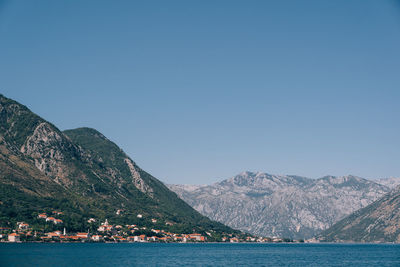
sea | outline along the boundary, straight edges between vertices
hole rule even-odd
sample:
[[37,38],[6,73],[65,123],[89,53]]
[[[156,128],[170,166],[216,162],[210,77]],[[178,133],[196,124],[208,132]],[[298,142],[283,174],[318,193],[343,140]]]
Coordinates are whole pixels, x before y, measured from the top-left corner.
[[0,266],[143,266],[354,266],[400,266],[400,244],[296,244],[286,243],[276,244],[254,243],[141,243],[0,243]]

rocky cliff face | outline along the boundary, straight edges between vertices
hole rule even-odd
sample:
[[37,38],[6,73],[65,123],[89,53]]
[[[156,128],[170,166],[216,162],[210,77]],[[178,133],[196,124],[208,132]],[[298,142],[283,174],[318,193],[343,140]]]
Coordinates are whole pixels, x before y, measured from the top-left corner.
[[124,162],[128,165],[132,178],[132,180],[135,186],[142,192],[147,194],[152,197],[153,197],[153,189],[143,180],[135,166],[135,164],[131,159],[127,158],[125,158]]
[[35,128],[31,135],[29,135],[20,149],[21,153],[32,158],[37,168],[46,175],[51,177],[58,183],[67,187],[71,186],[74,181],[68,178],[71,174],[68,165],[70,159],[68,157],[80,158],[82,153],[79,148],[75,145],[60,132],[52,126],[45,122],[40,122]]
[[368,180],[353,176],[336,177],[328,176],[318,179],[310,179],[305,177],[272,175],[265,173],[245,172],[234,177],[215,184],[203,186],[169,185],[170,189],[174,191],[190,205],[203,214],[213,219],[224,223],[234,228],[246,231],[257,235],[296,238],[309,238],[328,228],[336,222],[354,211],[364,207],[376,200],[389,191],[389,187]]

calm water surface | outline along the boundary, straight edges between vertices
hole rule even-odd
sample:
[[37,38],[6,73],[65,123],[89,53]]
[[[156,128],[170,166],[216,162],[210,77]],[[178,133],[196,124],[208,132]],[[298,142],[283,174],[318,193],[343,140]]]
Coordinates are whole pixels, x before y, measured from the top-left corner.
[[27,243],[18,244],[4,243],[0,245],[0,266],[400,266],[400,245],[382,244],[164,244],[150,243],[88,244],[82,243],[78,244],[68,243],[59,244]]

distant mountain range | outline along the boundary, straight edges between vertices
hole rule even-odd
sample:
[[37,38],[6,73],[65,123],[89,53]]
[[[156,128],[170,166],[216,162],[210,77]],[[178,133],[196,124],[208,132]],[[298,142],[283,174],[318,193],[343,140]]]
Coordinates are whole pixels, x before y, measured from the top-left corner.
[[377,201],[357,211],[338,222],[328,229],[319,235],[318,239],[322,241],[335,242],[395,242],[400,243],[400,187],[397,187]]
[[176,192],[181,198],[198,211],[212,219],[226,224],[234,228],[258,235],[294,238],[310,238],[328,228],[341,219],[355,211],[372,203],[390,191],[400,180],[393,178],[373,181],[349,175],[341,177],[328,176],[317,179],[313,179],[297,176],[291,176],[273,175],[265,173],[244,172],[232,178],[210,185],[167,185],[170,189]]
[[[114,143],[96,130],[88,128],[81,128],[62,132],[57,127],[33,113],[26,107],[0,94],[0,226],[14,224],[18,221],[33,222],[40,212],[50,212],[55,209],[64,211],[65,217],[64,226],[71,231],[83,231],[89,227],[86,221],[92,217],[103,221],[107,218],[114,223],[126,224],[149,225],[170,231],[191,233],[195,231],[202,233],[209,231],[216,233],[226,232],[231,233],[238,232],[220,223],[212,221],[200,214],[179,198],[161,182],[143,170]],[[152,218],[158,220],[156,225],[149,223]]]

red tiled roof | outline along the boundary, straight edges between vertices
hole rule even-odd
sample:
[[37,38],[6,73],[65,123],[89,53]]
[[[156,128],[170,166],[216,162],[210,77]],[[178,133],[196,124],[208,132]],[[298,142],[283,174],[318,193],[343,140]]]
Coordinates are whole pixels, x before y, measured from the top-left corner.
[[88,237],[88,233],[77,233],[76,235],[77,237],[81,237],[82,239],[82,237],[87,238]]

